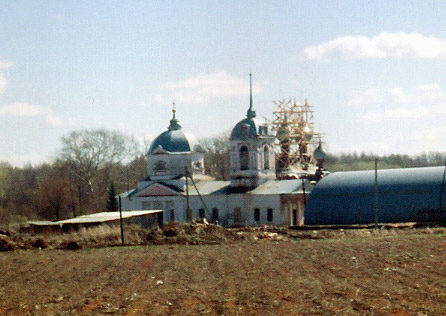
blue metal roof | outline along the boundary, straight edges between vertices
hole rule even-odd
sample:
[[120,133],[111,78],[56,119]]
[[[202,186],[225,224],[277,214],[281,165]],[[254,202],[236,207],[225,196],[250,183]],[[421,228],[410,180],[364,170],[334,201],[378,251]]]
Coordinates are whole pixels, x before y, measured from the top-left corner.
[[149,149],[148,154],[152,153],[156,149],[161,146],[165,151],[173,153],[174,152],[189,152],[191,151],[189,143],[183,132],[181,130],[181,126],[175,114],[177,112],[173,109],[172,111],[173,115],[172,119],[170,121],[170,125],[168,126],[168,130],[159,135],[152,143]]
[[246,136],[241,135],[241,129],[244,125],[248,129],[248,133],[247,137],[249,138],[256,137],[257,135],[257,128],[258,124],[257,120],[256,120],[252,118],[245,118],[236,124],[231,133],[231,139],[238,139],[246,137]]
[[152,143],[149,149],[148,153],[152,153],[160,145],[165,151],[172,152],[189,152],[191,151],[189,143],[184,134],[181,130],[168,130],[159,135]]
[[[378,221],[383,222],[396,222],[429,220],[439,208],[445,167],[427,167],[425,168],[415,168],[378,170]],[[305,215],[305,224],[341,224],[370,223],[374,222],[375,174],[374,170],[366,171],[338,172],[329,175],[321,180],[314,188],[309,198]],[[442,204],[445,205],[445,193],[442,197]]]
[[[233,140],[238,139],[255,138],[258,136],[269,136],[269,137],[273,136],[272,131],[268,129],[268,128],[263,121],[253,118],[245,118],[236,124],[231,133],[230,139]],[[242,135],[241,133],[242,127],[246,127],[248,131],[247,135]]]

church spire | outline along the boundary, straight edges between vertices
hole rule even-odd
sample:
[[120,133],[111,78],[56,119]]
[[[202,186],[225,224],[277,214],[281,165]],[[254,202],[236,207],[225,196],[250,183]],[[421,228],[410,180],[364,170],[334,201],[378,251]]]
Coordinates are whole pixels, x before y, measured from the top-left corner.
[[252,118],[256,117],[256,112],[252,110],[253,106],[252,91],[252,75],[251,73],[249,74],[250,78],[250,104],[249,108],[247,112],[247,117],[248,119],[252,119]]
[[173,130],[177,130],[181,129],[181,125],[180,125],[178,120],[176,118],[176,112],[175,105],[175,101],[173,101],[172,104],[172,110],[173,116],[171,120],[170,119],[170,124],[168,128],[169,131]]

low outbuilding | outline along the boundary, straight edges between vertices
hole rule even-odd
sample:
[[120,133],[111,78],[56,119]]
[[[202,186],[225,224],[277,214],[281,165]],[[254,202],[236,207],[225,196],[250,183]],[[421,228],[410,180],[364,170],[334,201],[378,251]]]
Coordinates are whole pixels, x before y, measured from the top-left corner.
[[[79,216],[74,218],[63,220],[54,223],[61,226],[63,231],[75,230],[81,227],[90,227],[104,224],[111,225],[119,225],[120,219],[120,212],[101,212],[92,214]],[[159,216],[163,213],[163,210],[143,210],[139,211],[132,211],[122,212],[122,219],[125,224],[135,224],[144,228],[147,228],[158,225]]]
[[375,222],[375,200],[377,196],[377,221],[383,223],[410,222],[437,222],[446,220],[446,190],[444,181],[445,167],[425,167],[421,168],[413,168],[378,170],[377,195],[375,191],[375,170],[362,171],[338,172],[331,174],[319,181],[310,194],[305,213],[305,225],[311,225],[366,224]]

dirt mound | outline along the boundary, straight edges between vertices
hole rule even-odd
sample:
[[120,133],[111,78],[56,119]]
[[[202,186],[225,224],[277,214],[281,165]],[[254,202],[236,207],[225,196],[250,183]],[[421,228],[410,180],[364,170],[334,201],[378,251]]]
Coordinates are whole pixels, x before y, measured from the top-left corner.
[[83,248],[81,243],[80,243],[76,241],[71,241],[69,242],[68,242],[63,245],[64,247],[64,249],[71,250],[78,250]]
[[198,222],[199,221],[190,223],[171,222],[159,227],[154,228],[148,232],[146,239],[147,243],[154,244],[182,244],[189,245],[212,244],[220,244],[237,238],[236,234],[218,225],[208,223],[204,221]]
[[12,251],[18,248],[16,244],[10,237],[6,235],[0,234],[0,251]]
[[37,248],[39,248],[43,249],[48,247],[48,243],[45,239],[41,238],[37,238],[33,240],[32,241],[32,247]]

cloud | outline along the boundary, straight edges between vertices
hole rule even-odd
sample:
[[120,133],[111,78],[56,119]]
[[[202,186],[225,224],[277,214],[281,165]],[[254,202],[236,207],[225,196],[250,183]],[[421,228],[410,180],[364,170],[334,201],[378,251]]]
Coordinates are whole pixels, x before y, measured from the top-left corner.
[[47,107],[25,103],[17,103],[19,102],[1,106],[0,107],[0,117],[43,117],[50,125],[55,126],[62,126],[63,124],[62,119],[54,115],[52,110]]
[[420,106],[412,108],[397,108],[384,111],[379,113],[375,112],[370,112],[365,114],[364,117],[367,121],[372,122],[379,122],[393,120],[408,120],[423,119],[435,114],[446,114],[446,110],[436,109]]
[[6,78],[3,74],[0,73],[0,95],[3,94],[6,89],[8,82]]
[[0,161],[4,161],[10,163],[14,166],[19,167],[23,167],[29,164],[36,166],[43,163],[48,162],[49,156],[47,155],[41,154],[34,152],[29,152],[25,154],[10,154],[3,152],[0,155]]
[[0,69],[6,69],[10,68],[14,66],[14,63],[10,61],[4,61],[0,60]]
[[421,141],[425,141],[430,143],[443,144],[445,143],[446,135],[446,127],[444,126],[440,126],[436,127],[428,128],[422,133],[418,133],[414,135],[414,138]]
[[[179,81],[166,83],[160,86],[160,89],[165,92],[156,95],[153,99],[154,102],[160,104],[171,104],[172,100],[174,100],[178,103],[191,104],[203,104],[209,102],[212,98],[219,97],[224,97],[245,96],[249,94],[249,85],[248,81],[236,76],[231,75],[223,71],[210,73],[202,73],[192,77]],[[262,89],[259,86],[253,85],[253,93],[257,94],[262,93]]]
[[[3,94],[6,89],[8,82],[6,78],[3,73],[0,73],[0,95]],[[13,67],[13,62],[9,61],[0,60],[0,70],[3,69],[7,69]]]
[[383,32],[374,37],[358,36],[350,36],[340,37],[322,44],[304,48],[303,55],[305,59],[314,60],[321,60],[335,58],[355,59],[378,58],[408,58],[431,59],[446,59],[446,39],[442,39],[429,36],[425,36],[418,33],[406,33],[402,32],[396,33]]
[[382,101],[382,95],[383,95],[381,90],[382,89],[374,87],[376,88],[370,88],[364,91],[352,91],[351,94],[350,99],[347,104],[351,107],[355,108],[360,107],[366,105],[370,105],[378,103]]
[[[416,87],[412,93],[407,93],[401,88],[382,89],[378,88],[373,88],[373,93],[369,92],[372,90],[365,90],[362,94],[355,92],[347,104],[358,106],[362,105],[367,107],[374,103],[369,100],[370,95],[376,96],[371,99],[377,103],[386,104],[387,110],[379,112],[367,112],[362,116],[366,121],[374,123],[377,122],[401,120],[416,120],[432,118],[441,115],[446,115],[446,91],[442,90],[438,84],[429,84]],[[361,99],[365,102],[360,103]]]

